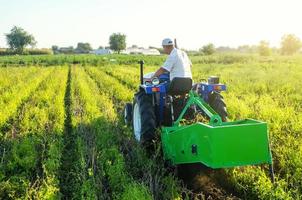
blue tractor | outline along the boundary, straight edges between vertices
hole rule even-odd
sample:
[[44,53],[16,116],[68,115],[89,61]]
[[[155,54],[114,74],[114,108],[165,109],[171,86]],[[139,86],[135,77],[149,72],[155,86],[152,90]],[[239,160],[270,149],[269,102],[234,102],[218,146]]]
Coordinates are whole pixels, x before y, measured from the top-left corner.
[[[219,78],[215,76],[208,77],[208,81],[193,84],[191,78],[175,78],[171,83],[169,73],[166,73],[159,76],[150,81],[150,77],[154,74],[150,73],[143,76],[144,61],[140,61],[140,79],[141,85],[139,86],[139,90],[135,95],[133,103],[127,103],[124,110],[124,115],[125,123],[128,125],[132,124],[135,139],[143,143],[149,143],[155,136],[155,130],[162,126],[172,126],[174,122],[180,114],[187,102],[189,91],[194,91],[220,116],[222,121],[227,121],[227,112],[226,105],[220,92],[226,90],[226,85],[219,83]],[[193,117],[197,112],[207,117],[207,113],[198,107],[192,106],[188,110],[184,117],[187,118]]]
[[[193,84],[191,78],[174,78],[170,83],[169,74],[164,74],[157,78],[149,79],[152,75],[150,74],[143,76],[143,60],[140,63],[140,82],[139,91],[135,94],[133,102],[125,105],[124,114],[125,123],[129,125],[132,124],[135,139],[148,148],[152,142],[156,137],[156,130],[160,130],[160,136],[164,159],[173,165],[179,165],[193,163],[200,163],[213,169],[250,165],[269,164],[269,168],[272,181],[274,180],[272,157],[269,145],[269,141],[267,123],[258,120],[250,119],[246,119],[234,121],[227,121],[227,115],[226,105],[220,93],[226,90],[226,86],[219,83],[219,77],[209,77],[207,81]],[[206,121],[199,121],[197,115],[201,114]],[[190,120],[194,123],[183,123],[183,120]]]

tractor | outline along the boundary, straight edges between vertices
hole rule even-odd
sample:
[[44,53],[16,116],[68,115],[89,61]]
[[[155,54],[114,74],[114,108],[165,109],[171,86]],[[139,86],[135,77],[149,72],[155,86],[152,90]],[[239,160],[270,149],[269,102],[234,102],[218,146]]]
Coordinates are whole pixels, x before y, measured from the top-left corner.
[[[159,130],[164,160],[175,166],[179,165],[199,163],[213,169],[217,169],[251,165],[268,164],[271,180],[274,181],[272,156],[269,144],[268,130],[267,123],[253,119],[244,119],[236,121],[228,121],[226,105],[220,92],[226,91],[226,85],[219,83],[219,78],[216,76],[209,77],[207,81],[192,84],[192,79],[188,78],[174,78],[171,82],[168,74],[163,74],[150,80],[154,73],[143,75],[144,61],[140,61],[140,83],[138,91],[134,96],[133,103],[126,103],[124,110],[124,119],[126,125],[132,126],[134,136],[137,141],[146,146],[154,139],[157,130]],[[200,121],[194,118],[197,114],[203,116],[205,120]],[[185,123],[187,120],[191,122],[193,118],[193,123]]]

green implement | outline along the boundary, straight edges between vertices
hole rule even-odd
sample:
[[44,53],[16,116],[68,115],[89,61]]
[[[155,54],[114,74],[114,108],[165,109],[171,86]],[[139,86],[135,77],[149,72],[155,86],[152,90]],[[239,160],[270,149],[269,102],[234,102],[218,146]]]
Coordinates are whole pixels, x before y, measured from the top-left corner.
[[[272,158],[269,146],[267,123],[251,119],[242,120],[230,122],[223,122],[218,114],[201,98],[194,92],[190,91],[188,100],[184,108],[178,118],[171,127],[162,127],[161,130],[162,145],[165,159],[170,161],[173,165],[189,163],[201,163],[212,168],[224,168],[240,166],[263,164],[269,164],[271,172],[272,174]],[[210,119],[209,124],[199,122],[189,125],[181,125],[181,121],[188,108],[193,105],[195,105],[202,109],[209,118]]]

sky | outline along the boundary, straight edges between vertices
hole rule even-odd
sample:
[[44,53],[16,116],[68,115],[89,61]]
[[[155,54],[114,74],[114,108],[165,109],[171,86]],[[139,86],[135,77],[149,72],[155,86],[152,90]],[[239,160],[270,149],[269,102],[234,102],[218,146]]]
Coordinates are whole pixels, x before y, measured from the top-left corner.
[[212,43],[216,46],[226,46],[235,47],[246,44],[251,45],[257,44],[262,40],[268,41],[271,46],[279,47],[282,35],[291,33],[302,39],[302,0],[151,0],[44,0],[0,0],[0,47],[7,47],[5,33],[9,33],[14,25],[19,26],[35,36],[38,48],[49,48],[53,45],[64,46],[75,46],[79,42],[89,42],[95,48],[108,45],[109,37],[112,33],[119,32],[126,35],[127,46],[136,45],[144,47],[153,46],[160,47],[163,38],[176,38],[180,48],[196,50],[208,43]]

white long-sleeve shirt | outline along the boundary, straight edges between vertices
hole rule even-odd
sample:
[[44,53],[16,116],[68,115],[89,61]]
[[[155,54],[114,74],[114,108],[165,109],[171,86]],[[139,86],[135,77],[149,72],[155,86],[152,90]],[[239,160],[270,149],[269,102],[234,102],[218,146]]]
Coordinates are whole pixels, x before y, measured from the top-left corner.
[[171,82],[175,77],[183,77],[192,78],[191,68],[192,64],[192,63],[185,52],[176,48],[174,48],[169,55],[166,60],[162,67],[163,68],[168,71],[170,72],[170,78]]

